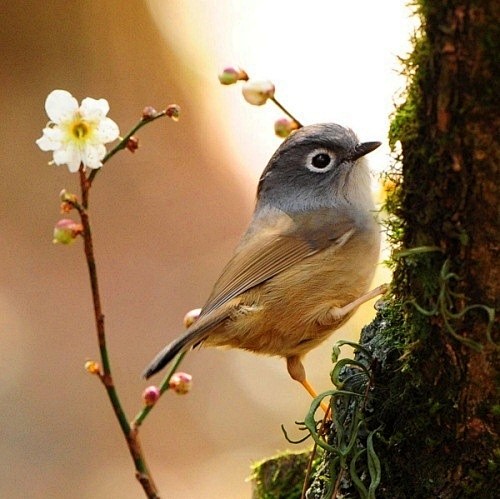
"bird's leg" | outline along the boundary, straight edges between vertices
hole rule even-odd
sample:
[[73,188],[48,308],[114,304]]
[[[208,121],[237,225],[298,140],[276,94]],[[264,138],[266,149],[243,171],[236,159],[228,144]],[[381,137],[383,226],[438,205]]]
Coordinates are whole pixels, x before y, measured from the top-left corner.
[[327,316],[321,323],[327,325],[337,321],[358,307],[362,304],[374,298],[387,292],[389,287],[388,284],[382,284],[360,297],[346,305],[340,308],[333,308],[328,311]]
[[[291,378],[297,381],[302,384],[302,385],[313,398],[316,398],[318,394],[311,384],[307,381],[304,367],[299,356],[292,356],[287,358],[287,368]],[[322,401],[321,403],[321,407],[328,416],[330,410],[330,406]]]

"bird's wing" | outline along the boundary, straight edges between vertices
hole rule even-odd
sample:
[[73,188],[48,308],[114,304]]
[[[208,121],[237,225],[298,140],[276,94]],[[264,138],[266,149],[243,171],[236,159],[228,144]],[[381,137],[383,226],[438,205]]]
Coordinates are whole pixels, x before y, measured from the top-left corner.
[[256,233],[253,237],[244,237],[242,243],[224,269],[201,313],[200,318],[220,307],[236,296],[264,282],[301,261],[327,248],[340,247],[351,237],[355,230],[352,218],[333,209],[321,209],[313,212],[288,215],[281,214],[279,225],[272,222],[267,226],[256,229],[250,225],[249,231]]
[[224,269],[198,319],[184,334],[162,350],[144,371],[146,379],[160,370],[180,352],[188,349],[204,340],[208,333],[224,321],[233,311],[230,300],[247,290],[262,283],[304,259],[328,248],[340,247],[347,242],[356,230],[356,224],[352,217],[332,209],[324,209],[309,213],[286,216],[282,211],[280,217],[271,218],[265,226],[261,222],[250,226],[235,254]]

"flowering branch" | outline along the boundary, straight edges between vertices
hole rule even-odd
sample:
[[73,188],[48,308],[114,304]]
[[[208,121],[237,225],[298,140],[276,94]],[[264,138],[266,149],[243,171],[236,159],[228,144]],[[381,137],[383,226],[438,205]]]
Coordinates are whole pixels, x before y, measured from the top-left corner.
[[231,85],[241,81],[243,82],[242,93],[245,100],[252,105],[261,106],[270,100],[283,112],[289,117],[287,118],[281,118],[274,123],[275,134],[281,138],[285,138],[295,130],[304,126],[275,98],[275,85],[270,81],[259,81],[250,79],[246,71],[239,68],[231,67],[226,67],[218,76],[220,83],[224,85]]
[[[134,134],[145,125],[165,116],[169,117],[175,121],[179,119],[180,107],[174,104],[169,106],[164,110],[158,112],[153,108],[148,106],[143,111],[141,120],[120,140],[118,144],[105,155],[102,161],[103,164],[113,157],[118,151],[128,148],[134,152],[137,147],[137,142],[134,138]],[[87,181],[91,184],[93,180],[98,172],[98,170],[94,168],[91,172]]]
[[142,410],[138,413],[130,424],[130,427],[134,429],[138,429],[152,409],[154,405],[161,395],[170,388],[174,388],[176,387],[171,385],[171,381],[172,377],[182,361],[186,353],[183,353],[178,356],[173,364],[171,369],[161,382],[159,389],[155,387],[151,387],[144,392],[143,397],[145,404]]
[[[63,190],[60,195],[61,199],[61,209],[65,214],[74,209],[79,213],[81,224],[65,219],[59,221],[54,230],[54,242],[70,244],[79,236],[83,237],[84,251],[88,269],[92,295],[95,321],[101,364],[90,360],[84,365],[87,371],[98,376],[105,389],[125,439],[136,469],[136,476],[148,498],[155,499],[159,498],[159,493],[147,465],[138,435],[139,427],[160,395],[169,388],[173,388],[179,393],[186,393],[186,374],[170,372],[159,390],[154,387],[148,387],[143,394],[146,406],[130,424],[123,408],[113,380],[111,365],[106,342],[104,315],[100,295],[92,232],[88,211],[90,190],[94,179],[100,168],[119,151],[126,148],[133,152],[138,148],[138,139],[132,135],[146,124],[164,116],[178,120],[180,109],[175,104],[159,112],[150,107],[145,108],[140,121],[107,154],[104,144],[115,140],[120,132],[116,123],[106,116],[109,106],[105,99],[96,100],[89,98],[83,100],[80,106],[71,94],[63,90],[54,90],[47,98],[45,105],[50,121],[44,129],[42,137],[35,141],[43,151],[53,151],[53,164],[59,165],[66,164],[71,172],[78,172],[81,192],[81,204],[76,196]],[[181,363],[182,356],[176,360],[174,370]],[[174,376],[181,379],[173,385]]]

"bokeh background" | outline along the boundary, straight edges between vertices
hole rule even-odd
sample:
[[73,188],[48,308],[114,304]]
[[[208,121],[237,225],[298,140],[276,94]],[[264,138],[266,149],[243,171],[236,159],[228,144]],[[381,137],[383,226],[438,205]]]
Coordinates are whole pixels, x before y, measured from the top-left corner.
[[[133,155],[126,151],[107,164],[98,177],[91,194],[91,212],[111,358],[117,387],[130,417],[141,407],[140,395],[146,384],[138,375],[158,349],[182,331],[182,315],[204,301],[251,215],[257,178],[280,140],[273,136],[273,122],[282,114],[270,105],[257,108],[244,103],[238,86],[220,87],[216,76],[223,65],[240,64],[253,77],[273,80],[278,96],[303,123],[334,121],[353,128],[363,140],[383,140],[385,145],[370,156],[374,171],[382,171],[389,163],[386,135],[393,102],[405,82],[398,73],[398,56],[405,55],[414,22],[404,0],[370,0],[298,2],[253,0],[131,0],[18,2],[3,1],[0,22],[0,109],[1,113],[0,252],[0,498],[136,498],[144,496],[133,475],[132,463],[102,386],[82,368],[85,360],[98,358],[86,268],[80,241],[69,248],[51,244],[52,225],[60,218],[58,194],[61,189],[77,190],[77,179],[63,167],[47,166],[50,157],[34,144],[47,120],[43,106],[47,93],[58,87],[69,91],[79,100],[87,96],[109,99],[112,117],[124,133],[135,123],[146,104],[160,109],[174,102],[182,107],[181,122],[159,121],[140,131],[140,149]],[[293,436],[299,436],[292,422],[303,419],[311,402],[303,389],[289,379],[284,362],[239,351],[198,350],[189,355],[182,368],[194,375],[194,389],[185,397],[168,394],[159,402],[142,429],[143,445],[154,476],[165,498],[249,498],[252,486],[247,482],[250,463],[290,447],[279,428],[282,422]],[[340,337],[355,338],[374,310],[369,304],[340,332],[306,358],[306,369],[319,391],[328,389],[331,345]],[[381,267],[377,280],[387,279]]]

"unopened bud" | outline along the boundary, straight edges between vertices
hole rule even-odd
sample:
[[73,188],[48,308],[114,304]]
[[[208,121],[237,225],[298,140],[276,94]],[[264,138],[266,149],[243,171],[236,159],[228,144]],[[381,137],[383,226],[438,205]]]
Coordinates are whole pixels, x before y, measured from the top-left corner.
[[147,106],[143,109],[142,114],[142,119],[145,121],[154,118],[157,113],[156,109],[151,106]]
[[83,233],[83,227],[81,224],[77,223],[70,219],[62,219],[56,223],[54,228],[53,239],[53,243],[70,244],[74,241],[77,236]]
[[265,104],[268,99],[274,97],[275,87],[273,83],[269,81],[259,81],[249,80],[244,83],[242,88],[242,92],[245,99],[250,104],[259,106]]
[[126,146],[126,147],[130,152],[134,153],[139,147],[139,140],[137,137],[133,136],[131,136],[128,140]]
[[157,401],[160,397],[160,390],[155,386],[149,386],[144,390],[142,394],[142,398],[146,406],[153,406]]
[[76,195],[72,193],[67,192],[64,188],[59,195],[61,201],[60,210],[62,214],[69,213],[78,203],[78,199]]
[[66,189],[62,189],[59,195],[61,202],[76,203],[78,202],[78,199],[76,195],[72,193],[67,192]]
[[295,120],[291,120],[287,118],[281,118],[275,122],[274,127],[275,133],[278,137],[285,138],[289,136],[292,132],[300,128],[299,124]]
[[196,309],[190,310],[184,317],[183,322],[184,326],[186,329],[190,327],[198,318],[202,309],[198,308]]
[[173,390],[178,394],[187,394],[191,390],[192,386],[192,375],[182,372],[176,372],[171,376],[169,383],[169,387]]
[[100,366],[97,362],[90,360],[86,362],[85,363],[84,368],[88,373],[97,375],[100,374]]
[[173,121],[178,121],[180,117],[180,115],[181,109],[179,105],[175,104],[170,104],[166,109],[166,116],[170,117]]
[[230,85],[235,83],[240,80],[247,81],[248,77],[247,73],[239,68],[231,67],[226,67],[218,76],[219,82],[224,85]]

